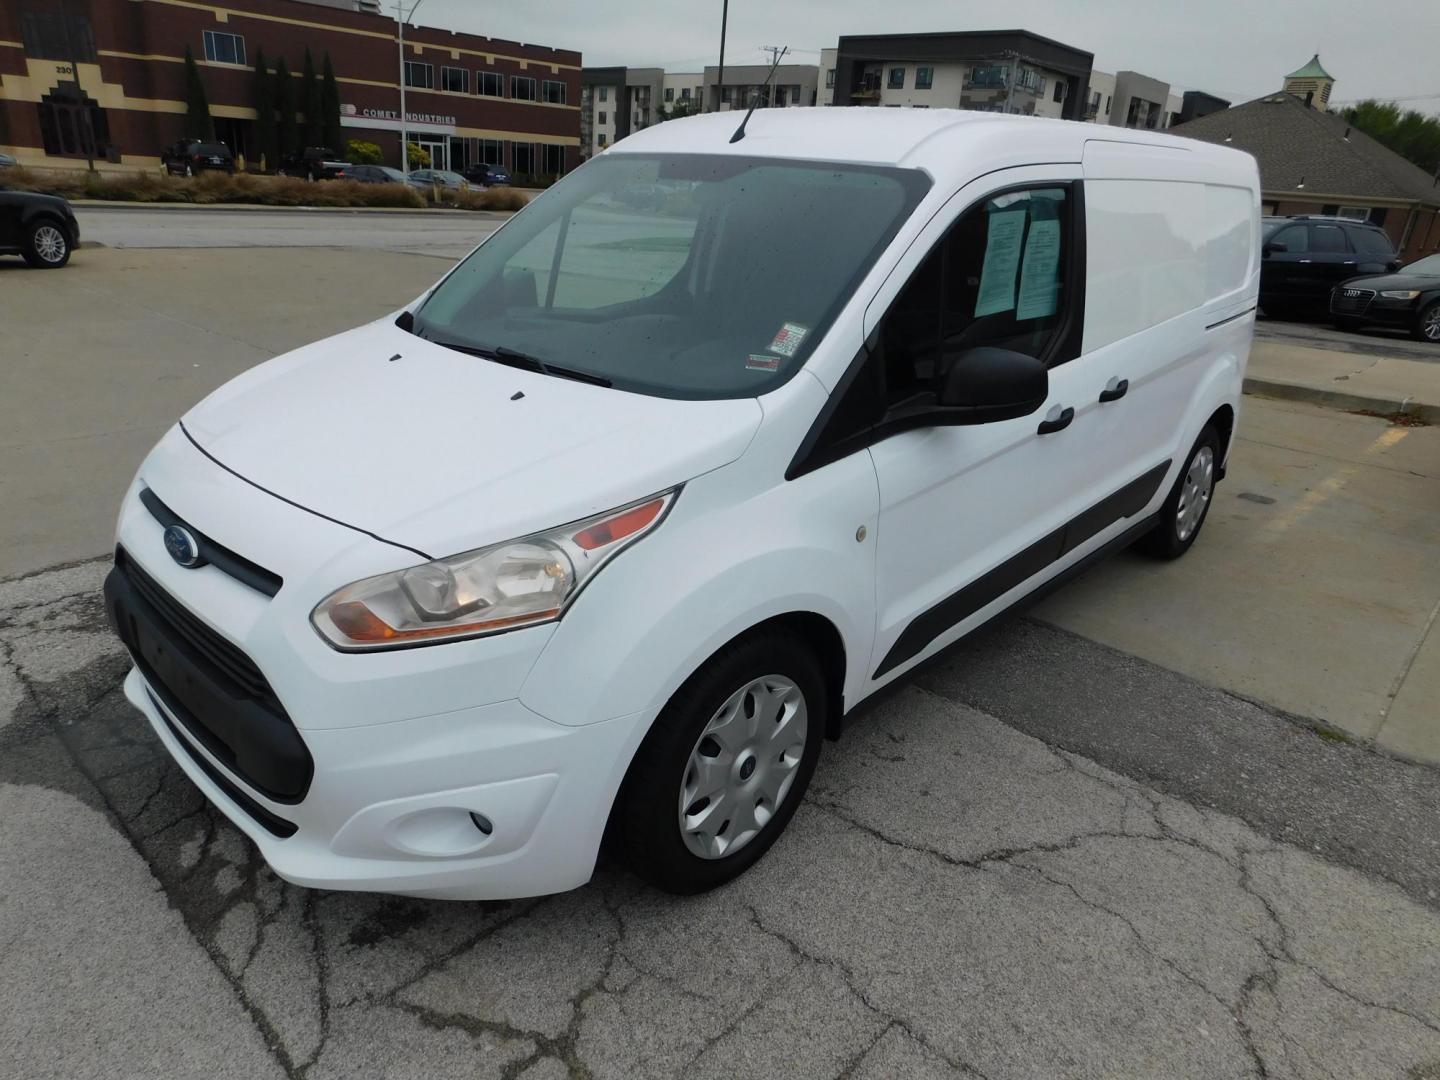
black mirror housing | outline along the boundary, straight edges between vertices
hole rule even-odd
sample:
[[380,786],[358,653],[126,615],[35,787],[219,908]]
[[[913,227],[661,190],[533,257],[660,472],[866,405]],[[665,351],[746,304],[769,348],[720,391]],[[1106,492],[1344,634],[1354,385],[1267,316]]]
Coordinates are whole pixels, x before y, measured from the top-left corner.
[[937,422],[960,425],[981,424],[1027,416],[1038,410],[1048,398],[1048,369],[1040,360],[1022,353],[995,347],[979,347],[947,355],[946,373],[939,397]]
[[1262,254],[1283,253],[1288,251],[1288,245],[1282,242],[1268,242],[1263,245],[1262,250]]

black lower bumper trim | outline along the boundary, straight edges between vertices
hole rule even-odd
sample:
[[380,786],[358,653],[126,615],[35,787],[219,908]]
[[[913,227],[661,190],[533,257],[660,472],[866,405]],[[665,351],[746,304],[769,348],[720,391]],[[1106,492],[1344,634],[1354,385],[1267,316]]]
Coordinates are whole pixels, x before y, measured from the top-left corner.
[[171,719],[155,695],[147,685],[147,693],[154,707],[175,739],[184,749],[191,759],[235,804],[269,832],[281,839],[287,838],[295,834],[299,828],[295,824],[274,814],[257,802],[226,777],[219,769],[193,748]]
[[[173,598],[164,593],[120,552],[116,567],[108,574],[104,587],[107,615],[155,697],[198,744],[242,781],[272,802],[295,805],[303,799],[313,776],[313,760],[300,734],[269,692],[262,676],[234,646],[226,643],[231,656],[211,641],[202,640],[190,614],[181,611]],[[242,669],[252,670],[248,679]]]

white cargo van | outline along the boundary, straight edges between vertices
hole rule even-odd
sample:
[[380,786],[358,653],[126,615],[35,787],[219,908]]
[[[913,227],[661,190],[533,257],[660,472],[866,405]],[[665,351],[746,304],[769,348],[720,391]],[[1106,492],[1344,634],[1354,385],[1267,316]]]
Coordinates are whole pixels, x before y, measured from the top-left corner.
[[540,196],[405,311],[259,365],[192,408],[146,459],[124,501],[107,607],[136,664],[124,687],[181,767],[290,882],[462,899],[563,891],[589,880],[606,827],[639,873],[667,890],[697,891],[731,879],[762,856],[796,810],[823,746],[860,702],[1025,596],[1124,544],[1175,558],[1196,541],[1233,438],[1257,295],[1258,181],[1250,156],[1182,138],[1063,122],[948,111],[839,109],[760,111],[737,142],[735,113],[672,122],[632,135]]

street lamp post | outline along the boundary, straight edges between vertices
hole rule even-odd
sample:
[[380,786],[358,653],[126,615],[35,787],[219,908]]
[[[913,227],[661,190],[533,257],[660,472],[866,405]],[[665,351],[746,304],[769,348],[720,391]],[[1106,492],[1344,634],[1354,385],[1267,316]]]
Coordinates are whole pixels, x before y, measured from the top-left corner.
[[396,0],[396,9],[398,25],[399,92],[400,98],[400,168],[403,176],[408,177],[408,141],[406,129],[407,118],[406,107],[406,90],[404,43],[404,27],[424,0],[415,0],[407,14],[403,14],[403,0]]

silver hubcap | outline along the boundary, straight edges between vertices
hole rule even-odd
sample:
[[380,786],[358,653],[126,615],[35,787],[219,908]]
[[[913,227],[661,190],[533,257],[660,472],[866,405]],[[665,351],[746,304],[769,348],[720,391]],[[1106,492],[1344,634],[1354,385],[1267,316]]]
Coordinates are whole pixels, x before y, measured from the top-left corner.
[[681,787],[678,810],[679,827],[689,850],[703,859],[719,859],[741,849],[765,828],[789,794],[806,746],[808,718],[805,696],[794,683],[776,674],[754,680],[733,693],[712,717],[692,750]]
[[1198,527],[1213,492],[1214,468],[1214,456],[1211,446],[1200,447],[1192,459],[1182,484],[1180,498],[1176,514],[1177,536],[1183,543]]
[[34,237],[34,243],[37,255],[44,261],[51,263],[59,262],[64,256],[66,245],[66,241],[58,229],[52,226],[44,225],[37,230]]
[[1423,334],[1428,340],[1440,341],[1440,303],[1431,305],[1425,316],[1423,326]]

